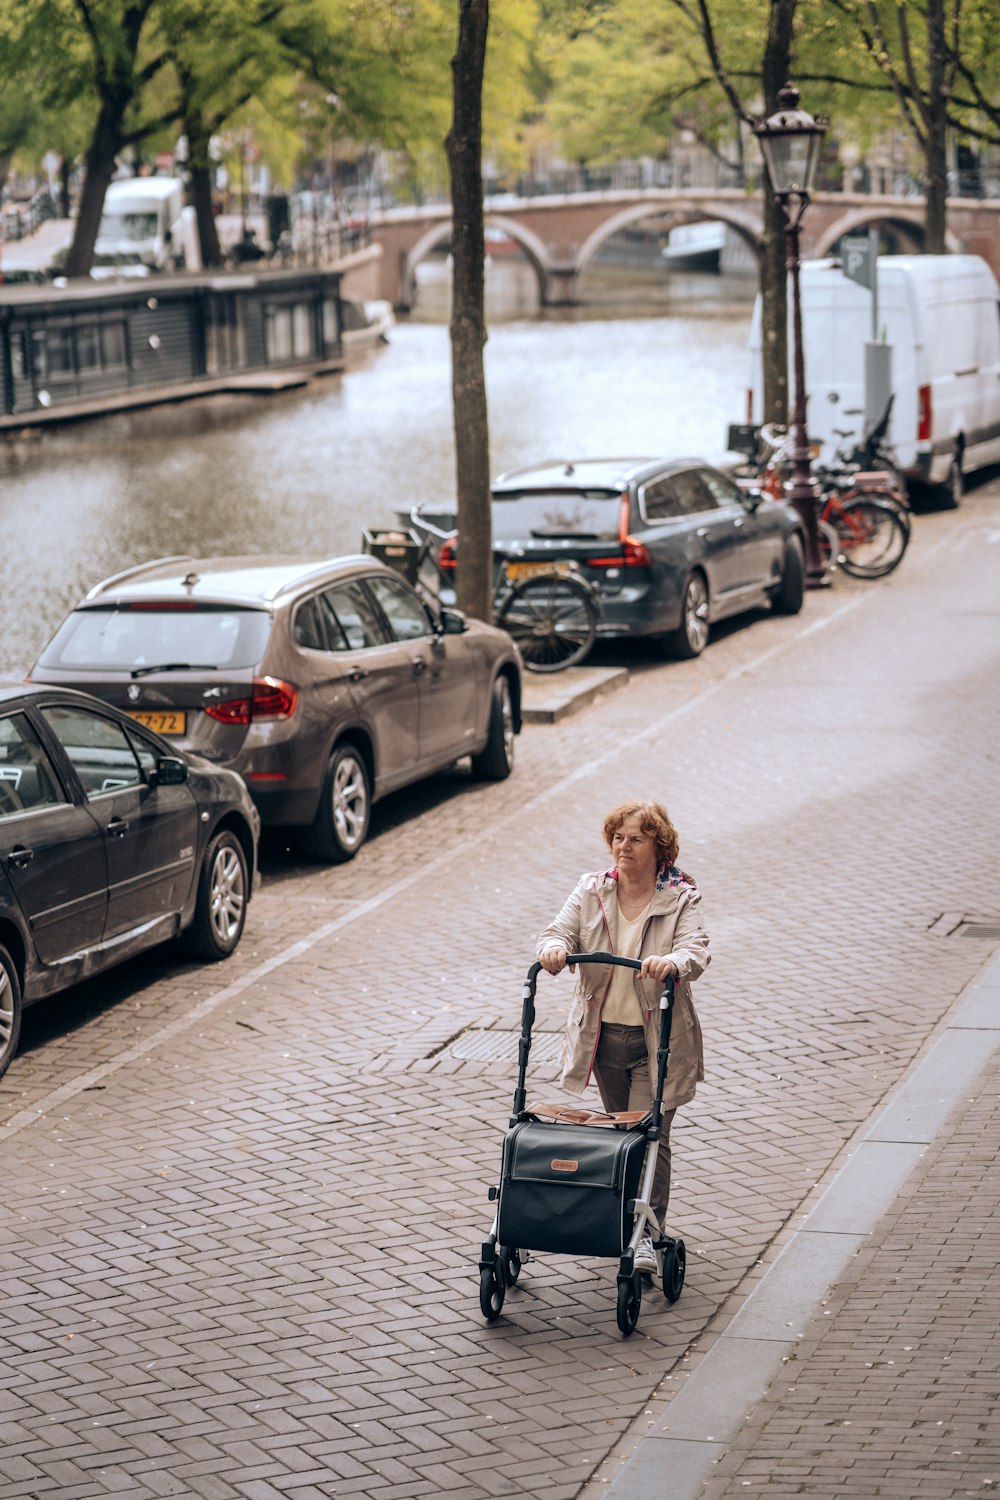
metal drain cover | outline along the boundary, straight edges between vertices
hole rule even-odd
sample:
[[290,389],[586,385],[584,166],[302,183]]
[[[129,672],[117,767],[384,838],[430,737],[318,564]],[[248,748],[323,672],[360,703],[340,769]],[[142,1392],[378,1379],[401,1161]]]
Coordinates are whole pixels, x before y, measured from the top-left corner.
[[[464,1060],[491,1062],[517,1062],[520,1032],[486,1029],[472,1029],[463,1034],[447,1049],[451,1056]],[[533,1035],[530,1056],[531,1063],[537,1064],[556,1061],[560,1055],[563,1037],[562,1032],[540,1032]]]
[[956,930],[956,936],[985,939],[992,941],[1000,941],[1000,922],[990,922],[967,920],[961,923]]

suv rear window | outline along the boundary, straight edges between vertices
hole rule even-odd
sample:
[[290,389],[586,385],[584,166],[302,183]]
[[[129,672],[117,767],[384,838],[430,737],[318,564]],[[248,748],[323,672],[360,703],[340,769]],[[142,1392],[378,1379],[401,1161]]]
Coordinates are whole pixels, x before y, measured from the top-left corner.
[[129,670],[179,664],[208,668],[246,668],[256,666],[263,656],[270,629],[270,615],[265,611],[230,608],[125,607],[77,610],[67,617],[39,659],[39,667],[66,670]]
[[621,496],[618,490],[598,490],[576,491],[560,489],[556,491],[494,496],[492,508],[493,535],[495,540],[506,541],[568,537],[612,541],[618,538],[621,513]]

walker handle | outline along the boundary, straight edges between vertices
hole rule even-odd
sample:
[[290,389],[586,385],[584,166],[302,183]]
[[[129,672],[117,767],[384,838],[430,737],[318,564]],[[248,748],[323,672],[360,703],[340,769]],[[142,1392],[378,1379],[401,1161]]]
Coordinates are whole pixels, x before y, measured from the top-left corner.
[[626,957],[622,957],[608,952],[601,951],[590,953],[581,953],[568,955],[566,964],[591,963],[598,963],[615,965],[629,968],[637,971],[641,969],[641,961]]

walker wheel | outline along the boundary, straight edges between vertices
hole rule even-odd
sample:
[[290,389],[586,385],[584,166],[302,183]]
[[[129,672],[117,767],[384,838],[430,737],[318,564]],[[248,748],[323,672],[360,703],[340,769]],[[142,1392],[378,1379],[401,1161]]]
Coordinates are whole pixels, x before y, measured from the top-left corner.
[[641,1300],[642,1286],[640,1273],[635,1272],[629,1276],[619,1275],[617,1285],[617,1324],[622,1337],[628,1337],[635,1329],[639,1315]]
[[513,1247],[509,1248],[500,1246],[497,1253],[503,1264],[504,1277],[507,1288],[515,1285],[521,1273],[522,1263],[518,1249]]
[[686,1265],[686,1248],[683,1240],[679,1239],[673,1242],[672,1248],[666,1249],[663,1254],[662,1286],[664,1295],[669,1304],[673,1304],[678,1300],[684,1284]]
[[482,1314],[488,1323],[494,1323],[500,1315],[504,1302],[506,1286],[503,1261],[498,1255],[493,1262],[480,1268],[480,1305]]

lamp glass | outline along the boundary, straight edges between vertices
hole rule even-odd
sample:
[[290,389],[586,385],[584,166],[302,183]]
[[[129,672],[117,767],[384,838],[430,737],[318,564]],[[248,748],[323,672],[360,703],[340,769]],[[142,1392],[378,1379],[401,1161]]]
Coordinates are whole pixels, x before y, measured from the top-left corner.
[[789,130],[775,130],[760,134],[761,144],[773,190],[778,195],[808,193],[811,189],[818,161],[822,129],[811,128]]

